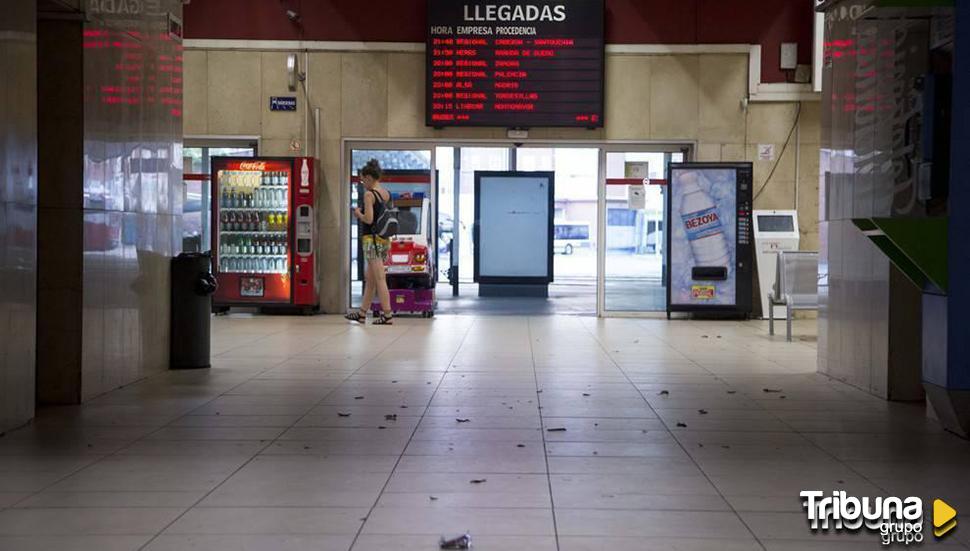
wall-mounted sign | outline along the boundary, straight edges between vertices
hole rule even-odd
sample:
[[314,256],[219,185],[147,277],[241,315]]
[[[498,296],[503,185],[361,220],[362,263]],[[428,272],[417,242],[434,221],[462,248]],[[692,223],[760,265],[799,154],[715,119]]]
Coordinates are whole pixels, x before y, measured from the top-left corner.
[[523,0],[518,2],[485,0],[429,0],[426,54],[426,123],[430,126],[489,126],[518,128],[541,127],[603,127],[604,0]]
[[642,210],[646,209],[646,187],[642,184],[636,184],[627,186],[627,208],[631,210]]
[[270,111],[296,111],[297,105],[297,101],[296,97],[290,96],[272,96],[270,99]]
[[758,160],[763,161],[775,161],[775,151],[774,144],[758,144],[757,148],[758,154]]

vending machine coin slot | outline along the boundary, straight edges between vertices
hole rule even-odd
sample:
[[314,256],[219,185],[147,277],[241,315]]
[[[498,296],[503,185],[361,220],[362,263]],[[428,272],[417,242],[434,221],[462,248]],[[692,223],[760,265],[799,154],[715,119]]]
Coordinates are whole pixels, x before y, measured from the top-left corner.
[[312,218],[312,207],[305,205],[301,205],[298,210],[296,224],[296,244],[297,254],[301,256],[309,256],[312,252],[312,235],[313,231]]

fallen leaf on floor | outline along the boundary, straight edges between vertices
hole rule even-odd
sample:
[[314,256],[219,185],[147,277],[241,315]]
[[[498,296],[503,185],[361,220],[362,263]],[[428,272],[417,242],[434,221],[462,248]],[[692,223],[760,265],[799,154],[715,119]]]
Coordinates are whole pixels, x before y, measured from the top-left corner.
[[707,415],[709,412],[707,410],[703,409],[699,409],[698,412],[698,413],[702,415]]
[[707,335],[701,335],[703,336],[701,337],[706,339],[710,337]]
[[383,430],[387,428],[386,426],[378,426],[378,427],[379,430]]
[[344,417],[344,418],[352,416],[351,415],[351,413],[347,413],[339,412],[337,413],[339,417]]
[[599,423],[594,423],[594,426],[598,427],[599,425]]
[[470,419],[464,418],[458,418],[455,420],[459,423],[465,423],[470,422]]
[[686,428],[687,426],[687,424],[680,422],[679,421],[676,425],[677,427]]
[[429,496],[429,499],[432,501],[437,501],[438,499],[438,497],[434,496]]
[[724,449],[730,449],[730,446],[728,445],[722,445],[721,447]]
[[542,391],[544,390],[541,389],[537,390],[537,394],[544,392]]
[[409,407],[406,405],[401,405],[400,408],[402,409],[406,409]]
[[398,417],[397,414],[386,414],[385,416],[385,420],[391,420],[396,421]]
[[592,395],[589,393],[583,393],[583,396],[585,397],[589,397]]
[[527,447],[523,444],[517,444],[517,448],[524,448]]
[[557,427],[555,428],[551,428],[547,429],[547,432],[565,432],[568,430],[564,427]]
[[598,451],[593,451],[592,454],[594,455],[598,455]]
[[717,335],[716,337],[717,339],[721,339],[722,337],[721,335]]
[[473,479],[469,482],[472,484],[479,484],[486,483],[487,481],[487,479]]
[[700,444],[699,442],[698,447],[703,448],[704,446],[701,442]]
[[785,399],[788,397],[784,395],[782,395],[778,398],[781,399]]
[[396,380],[392,380],[391,383],[394,384],[398,383],[398,381]]
[[360,400],[364,399],[364,396],[357,396],[353,398],[356,400]]
[[837,480],[837,483],[841,484],[845,484],[845,481],[843,480]]
[[456,538],[448,539],[442,537],[439,543],[439,548],[447,550],[456,550],[471,549],[471,536],[467,533]]
[[763,392],[768,393],[779,393],[783,391],[782,389],[763,388]]
[[662,390],[657,394],[661,396],[666,396],[670,394],[668,390]]
[[729,390],[728,389],[727,394],[735,394],[738,392],[735,390]]
[[311,449],[310,446],[304,446],[303,448],[304,450],[308,450]]

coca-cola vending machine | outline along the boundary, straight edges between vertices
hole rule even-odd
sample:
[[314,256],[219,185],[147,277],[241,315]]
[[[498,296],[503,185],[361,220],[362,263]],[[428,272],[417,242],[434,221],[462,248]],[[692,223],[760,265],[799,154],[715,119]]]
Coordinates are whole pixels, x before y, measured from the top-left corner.
[[215,311],[224,312],[234,306],[295,309],[308,314],[319,309],[316,256],[316,227],[314,211],[316,160],[308,157],[284,158],[249,158],[213,157],[211,161],[212,205],[212,264],[219,286],[212,300]]
[[753,236],[751,219],[753,174],[752,163],[670,163],[668,170],[668,188],[666,210],[668,223],[667,240],[667,314],[674,312],[709,312],[748,318],[752,311],[753,259]]

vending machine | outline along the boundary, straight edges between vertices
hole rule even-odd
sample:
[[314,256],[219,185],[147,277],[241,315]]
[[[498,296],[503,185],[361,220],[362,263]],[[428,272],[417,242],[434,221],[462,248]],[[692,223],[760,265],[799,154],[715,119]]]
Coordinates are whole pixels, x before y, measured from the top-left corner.
[[234,306],[276,308],[285,307],[308,313],[319,309],[319,296],[315,244],[317,236],[314,209],[316,160],[308,157],[284,158],[249,158],[213,157],[211,161],[212,207],[212,262],[219,287],[213,298],[213,307],[218,312],[223,312]]
[[717,313],[749,318],[752,310],[753,260],[751,215],[753,174],[752,163],[671,163],[668,169],[667,218],[670,230],[667,234],[667,313],[676,312]]

